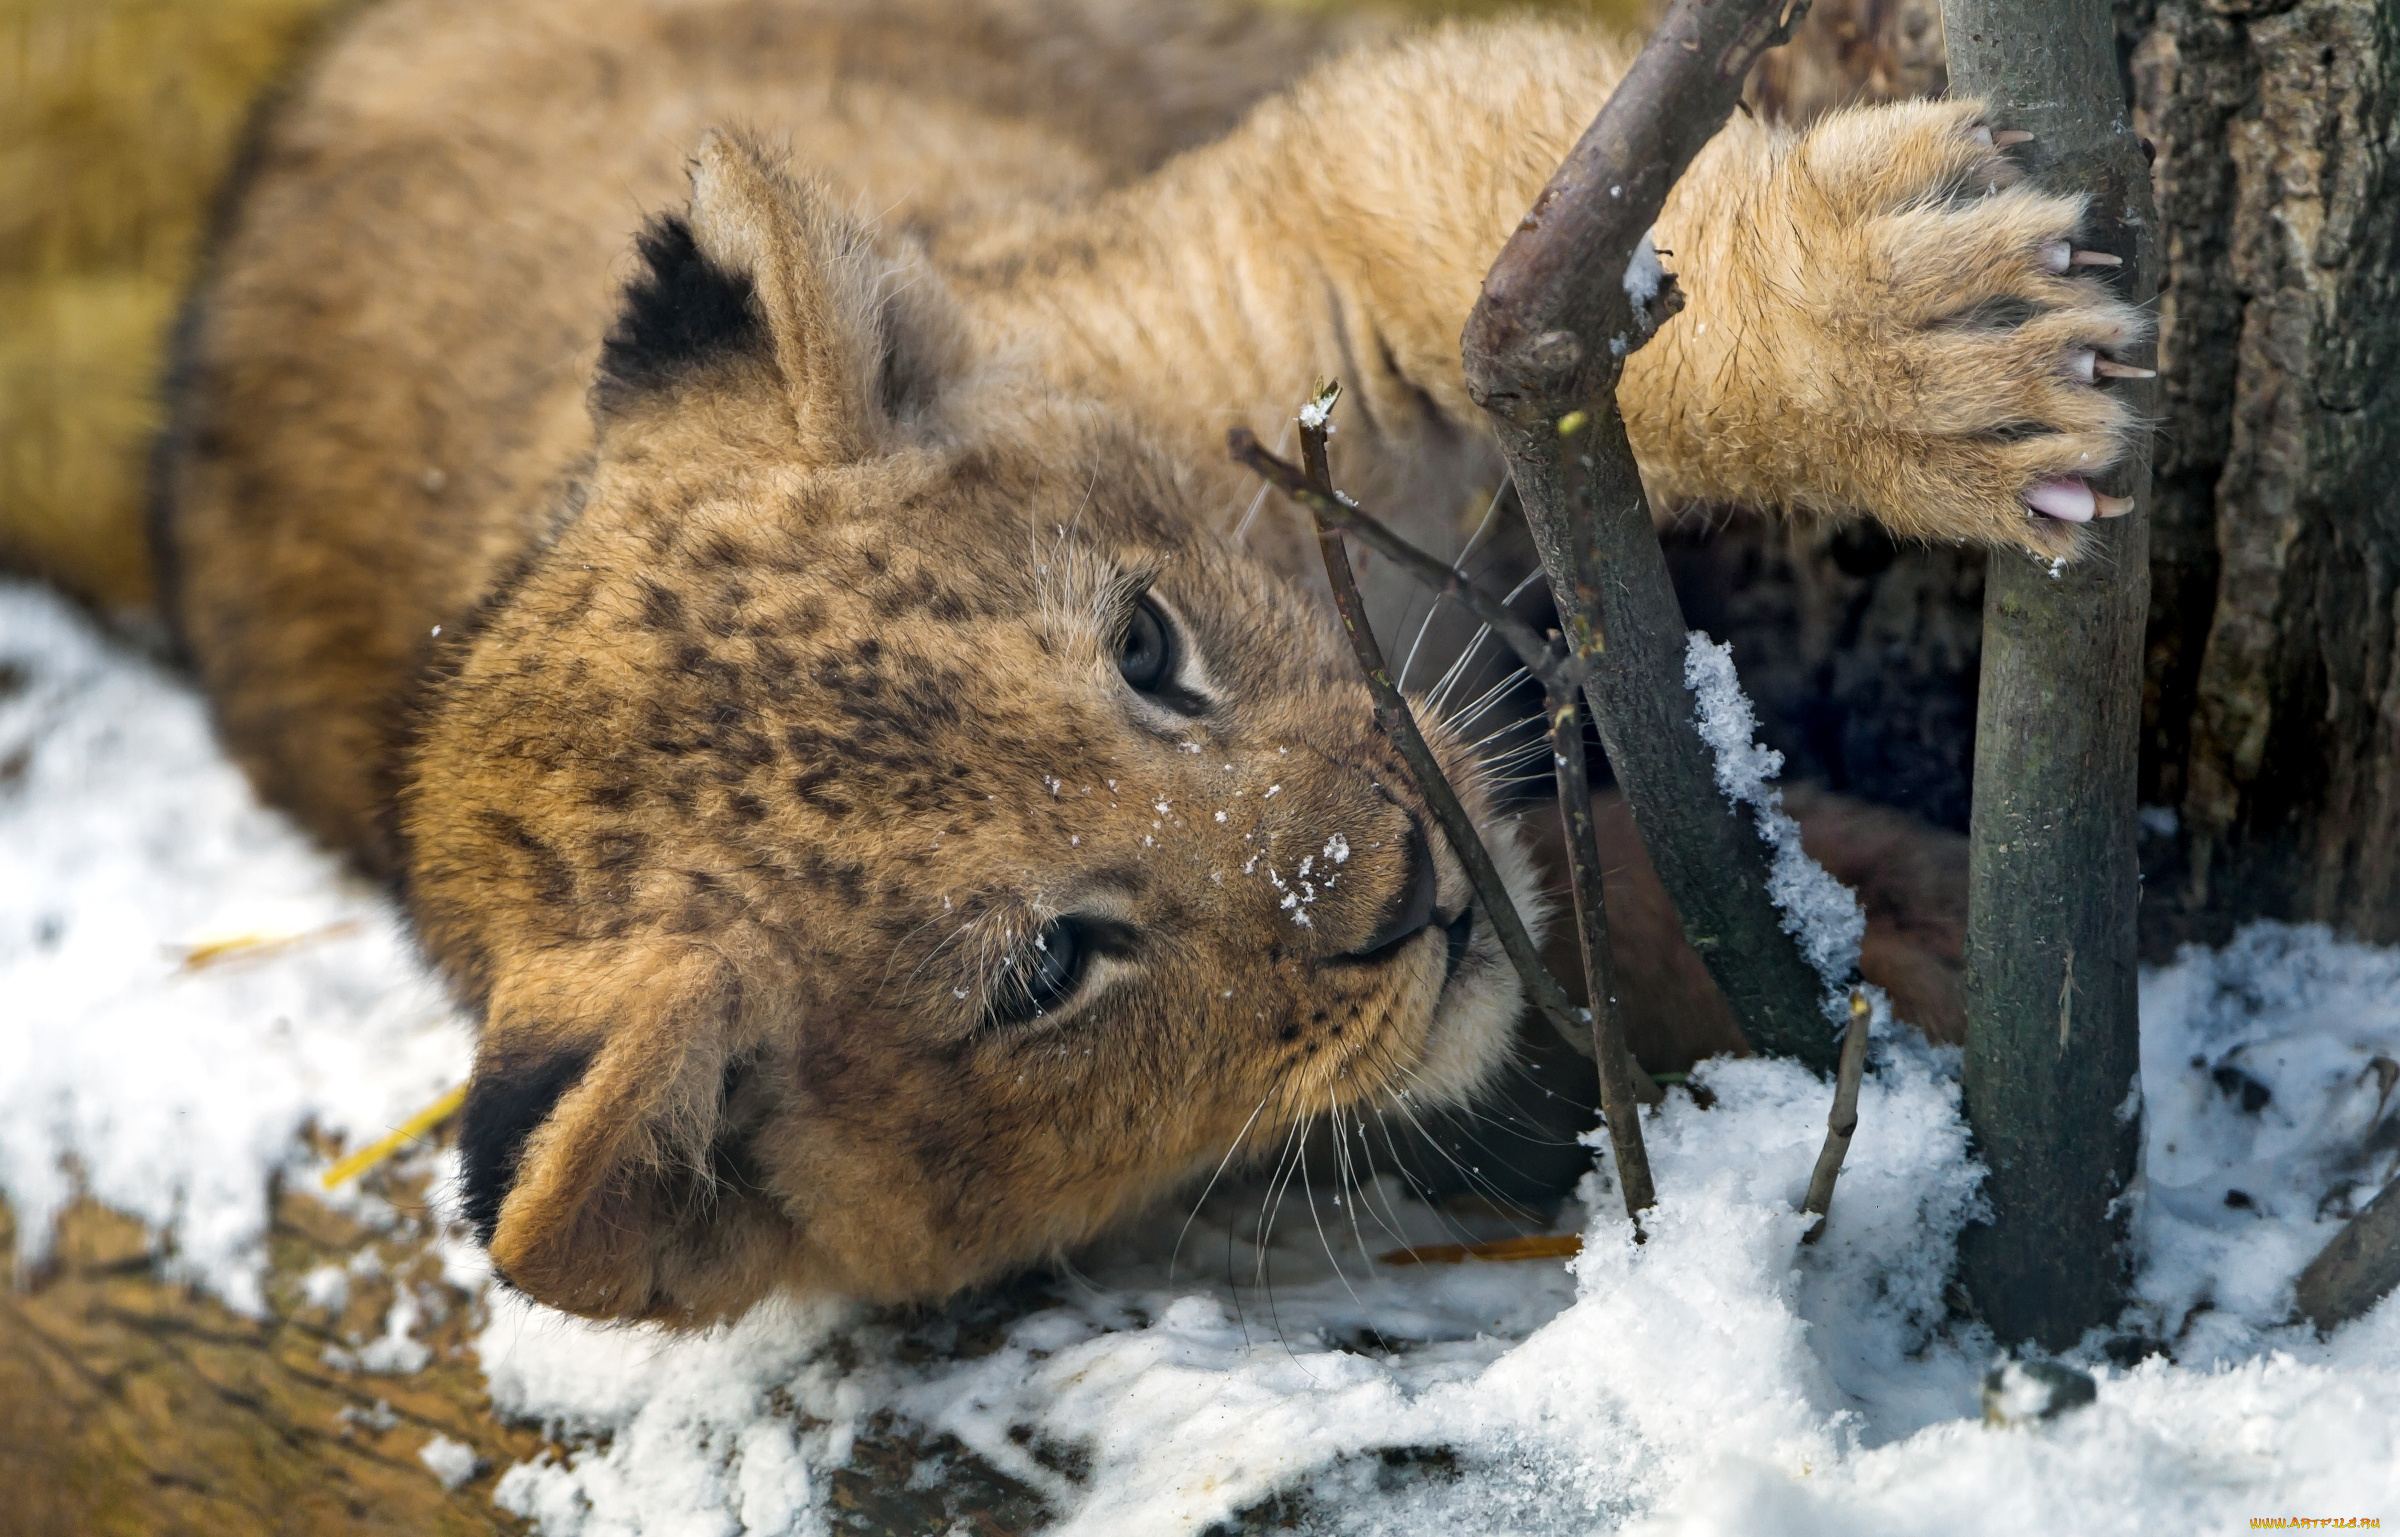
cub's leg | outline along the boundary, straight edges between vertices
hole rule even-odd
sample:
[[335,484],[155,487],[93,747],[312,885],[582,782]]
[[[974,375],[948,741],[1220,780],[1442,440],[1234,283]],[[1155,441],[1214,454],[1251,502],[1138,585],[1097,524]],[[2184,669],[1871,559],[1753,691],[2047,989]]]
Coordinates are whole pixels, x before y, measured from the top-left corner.
[[2090,485],[2123,455],[2144,421],[2122,393],[2148,338],[2147,322],[2090,274],[2106,268],[2076,244],[2086,202],[2026,186],[1974,102],[1923,102],[1838,113],[1801,135],[1730,134],[1713,145],[1675,194],[1658,227],[1690,303],[1628,366],[1622,395],[1644,471],[1663,498],[1724,500],[1834,514],[1866,510],[1899,535],[2013,545],[2054,557],[2075,553],[2077,524],[2129,508]]
[[[1672,193],[1655,231],[1689,302],[1628,364],[1620,392],[1635,449],[1662,511],[1700,501],[1878,518],[1898,534],[2074,553],[2077,522],[2114,510],[2089,485],[2122,455],[2141,421],[2120,393],[2147,326],[2077,260],[2084,203],[2027,186],[1976,103],[1942,101],[1844,111],[1794,134],[1738,117],[1699,156]],[[1600,34],[1541,23],[1441,30],[1404,47],[1337,60],[1212,149],[1174,164],[1146,187],[994,270],[1073,275],[992,294],[990,304],[1030,312],[1012,330],[1061,351],[1053,366],[1189,436],[1195,464],[1221,462],[1224,423],[1282,417],[1314,377],[1339,373],[1355,390],[1343,441],[1354,467],[1401,459],[1427,441],[1484,442],[1487,425],[1465,391],[1458,337],[1492,259],[1625,68],[1624,46]]]

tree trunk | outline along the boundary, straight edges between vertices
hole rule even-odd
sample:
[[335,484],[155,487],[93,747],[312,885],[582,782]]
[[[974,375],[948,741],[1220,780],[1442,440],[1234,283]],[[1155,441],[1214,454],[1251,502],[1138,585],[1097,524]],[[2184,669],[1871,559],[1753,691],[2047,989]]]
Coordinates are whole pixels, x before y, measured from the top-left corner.
[[2400,147],[2400,7],[2391,0],[2307,0],[2288,6],[2147,1],[2120,21],[2137,90],[2137,130],[2153,142],[2168,272],[2160,313],[2165,415],[2158,455],[2143,800],[2181,810],[2180,836],[2152,872],[2146,925],[2156,950],[2182,938],[2217,940],[2251,916],[2325,921],[2370,941],[2400,941],[2400,626],[2393,599],[2400,563]]
[[[2149,451],[2144,442],[2094,488],[2133,499],[2133,515],[2087,529],[2087,558],[2069,570],[2000,550],[1989,556],[1972,822],[1964,1109],[1989,1172],[1983,1189],[1993,1214],[1962,1238],[1962,1274],[1980,1310],[2004,1344],[2031,1339],[2060,1350],[2120,1312],[2128,1273],[2121,1199],[2136,1174],[2140,1124],[2137,954],[2136,737],[2147,586]],[[2129,132],[2106,0],[1944,0],[1953,88],[1984,97],[1991,125],[2033,135],[2020,151],[2040,187],[2089,198],[2081,242],[2122,262],[2101,277],[2126,304],[2146,307],[2156,294],[2157,234],[2145,156]],[[2120,387],[2128,410],[2151,410],[2147,384]],[[2120,362],[2148,367],[2149,347],[2117,347]]]

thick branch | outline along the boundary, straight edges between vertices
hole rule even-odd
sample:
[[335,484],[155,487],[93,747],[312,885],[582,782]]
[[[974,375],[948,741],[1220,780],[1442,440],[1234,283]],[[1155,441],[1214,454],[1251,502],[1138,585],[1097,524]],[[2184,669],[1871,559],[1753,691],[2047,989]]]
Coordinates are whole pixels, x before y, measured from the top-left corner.
[[2400,1180],[2394,1180],[2363,1210],[2350,1221],[2300,1275],[2296,1288],[2296,1310],[2323,1330],[2360,1316],[2400,1285]]
[[1485,409],[1525,427],[1549,427],[1579,402],[1612,395],[1623,357],[1666,317],[1662,313],[1636,314],[1622,277],[1638,243],[1654,223],[1672,187],[1733,111],[1750,67],[1808,11],[1807,0],[1682,0],[1667,16],[1538,198],[1491,267],[1461,345],[1470,392]]
[[1806,8],[1802,0],[1685,0],[1671,12],[1501,252],[1466,328],[1462,350],[1469,389],[1492,416],[1558,604],[1572,659],[1586,668],[1584,691],[1617,778],[1690,942],[1724,993],[1751,1044],[1831,1068],[1836,1050],[1820,1006],[1820,986],[1766,894],[1768,852],[1751,822],[1717,794],[1712,759],[1697,734],[1682,674],[1685,634],[1614,392],[1622,361],[1674,308],[1671,288],[1638,311],[1625,278],[1629,259],[1659,213],[1669,188],[1732,111],[1748,68]]
[[[1967,1288],[2004,1345],[2030,1339],[2061,1349],[2120,1311],[2126,1273],[2121,1196],[2134,1176],[2141,1124],[2126,1108],[2138,1068],[2136,781],[2148,575],[2148,444],[2093,485],[2134,499],[2135,513],[2087,528],[2084,559],[2062,569],[2012,550],[1994,551],[1987,567],[1971,832],[1963,1105],[1985,1162],[1994,1220],[1964,1235],[1961,1268]],[[2046,192],[2089,194],[2091,208],[2077,245],[2122,259],[2101,275],[2128,304],[2145,308],[2156,294],[2156,226],[2147,164],[2131,132],[2108,6],[2100,0],[1945,0],[1953,91],[1983,98],[1993,129],[2032,137],[2014,152]],[[2154,385],[2119,379],[2137,416],[2150,414]],[[2123,363],[2151,365],[2148,344],[2119,351]]]

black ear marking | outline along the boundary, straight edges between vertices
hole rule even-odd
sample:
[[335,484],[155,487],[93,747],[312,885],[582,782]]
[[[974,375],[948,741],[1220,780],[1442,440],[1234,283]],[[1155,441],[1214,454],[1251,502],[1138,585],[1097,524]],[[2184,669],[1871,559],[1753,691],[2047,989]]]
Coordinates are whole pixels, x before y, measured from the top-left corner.
[[635,238],[642,271],[626,288],[618,319],[602,342],[597,389],[604,407],[616,398],[663,388],[694,365],[743,352],[766,356],[768,339],[748,275],[720,268],[699,250],[689,222],[679,214],[655,217]]
[[560,1098],[581,1080],[593,1056],[589,1049],[566,1049],[549,1053],[502,1054],[477,1067],[470,1085],[460,1124],[462,1205],[479,1243],[490,1244],[502,1205],[514,1182],[526,1140],[550,1115]]

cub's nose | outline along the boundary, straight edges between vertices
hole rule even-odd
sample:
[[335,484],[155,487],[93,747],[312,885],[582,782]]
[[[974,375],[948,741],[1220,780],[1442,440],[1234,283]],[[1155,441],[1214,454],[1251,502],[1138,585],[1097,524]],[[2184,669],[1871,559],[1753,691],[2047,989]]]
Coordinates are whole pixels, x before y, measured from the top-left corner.
[[1345,956],[1349,959],[1375,959],[1432,926],[1435,918],[1437,890],[1434,862],[1425,834],[1413,819],[1403,848],[1404,864],[1400,884],[1387,904],[1375,931]]

